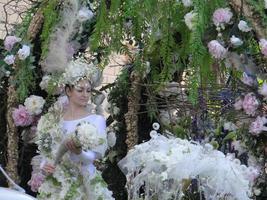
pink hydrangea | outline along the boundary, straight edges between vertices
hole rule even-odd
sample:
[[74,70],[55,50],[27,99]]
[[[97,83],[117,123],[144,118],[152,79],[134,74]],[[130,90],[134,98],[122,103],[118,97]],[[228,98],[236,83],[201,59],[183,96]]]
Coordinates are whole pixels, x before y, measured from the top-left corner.
[[4,46],[7,51],[11,51],[13,47],[16,43],[21,41],[21,39],[16,37],[17,36],[7,36],[4,42]]
[[266,57],[267,57],[267,40],[265,39],[261,39],[259,43],[260,49],[261,49],[261,53]]
[[235,102],[234,106],[235,110],[241,110],[243,107],[243,100],[241,98],[237,98],[235,101]]
[[41,186],[45,179],[45,176],[41,173],[33,173],[31,178],[29,182],[28,183],[29,186],[31,186],[31,189],[33,192],[37,192],[40,186]]
[[246,114],[253,116],[254,116],[259,105],[259,103],[254,94],[253,93],[249,93],[244,97],[243,101],[243,105],[242,105],[244,110]]
[[208,45],[209,51],[212,56],[217,59],[223,59],[225,56],[227,52],[227,51],[217,40],[213,40],[209,42]]
[[220,8],[216,10],[215,11],[213,14],[213,23],[217,26],[227,23],[229,23],[233,15],[229,8]]
[[249,132],[253,134],[254,135],[258,135],[263,131],[267,131],[267,127],[265,126],[264,126],[267,122],[267,121],[266,117],[262,117],[258,116],[255,121],[251,123],[249,130]]
[[33,122],[33,118],[25,107],[21,105],[19,105],[19,107],[15,109],[14,110],[12,113],[12,117],[16,126],[28,126]]

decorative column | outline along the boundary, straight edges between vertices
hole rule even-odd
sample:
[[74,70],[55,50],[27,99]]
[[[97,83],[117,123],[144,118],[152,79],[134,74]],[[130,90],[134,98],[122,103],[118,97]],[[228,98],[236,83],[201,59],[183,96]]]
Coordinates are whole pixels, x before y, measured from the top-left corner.
[[267,28],[262,26],[261,18],[258,14],[253,11],[253,7],[246,2],[246,0],[230,0],[229,2],[231,6],[232,6],[236,13],[240,13],[242,11],[244,16],[248,19],[249,19],[257,36],[258,39],[267,37]]
[[125,121],[127,130],[126,141],[127,147],[127,151],[128,151],[134,147],[134,145],[136,145],[138,141],[138,112],[140,108],[139,101],[140,103],[141,93],[141,88],[140,84],[141,80],[140,76],[133,72],[130,77],[131,85],[130,91],[128,97],[128,111],[125,115]]
[[[7,123],[7,135],[8,139],[7,146],[7,160],[8,158],[6,170],[8,174],[15,183],[19,183],[18,168],[18,141],[19,137],[18,136],[18,132],[13,120],[12,115],[12,110],[15,106],[16,108],[17,101],[16,92],[14,86],[15,85],[9,85],[7,93],[7,111],[6,115]],[[14,77],[10,77],[9,82],[10,83],[12,82],[13,78]]]

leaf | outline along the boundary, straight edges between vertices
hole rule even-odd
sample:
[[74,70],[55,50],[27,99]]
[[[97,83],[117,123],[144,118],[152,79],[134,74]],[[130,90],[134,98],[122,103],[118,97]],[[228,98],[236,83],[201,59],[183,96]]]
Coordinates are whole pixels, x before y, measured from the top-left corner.
[[232,131],[233,132],[230,132],[224,137],[223,142],[226,142],[228,140],[236,140],[237,134],[236,136],[236,132]]

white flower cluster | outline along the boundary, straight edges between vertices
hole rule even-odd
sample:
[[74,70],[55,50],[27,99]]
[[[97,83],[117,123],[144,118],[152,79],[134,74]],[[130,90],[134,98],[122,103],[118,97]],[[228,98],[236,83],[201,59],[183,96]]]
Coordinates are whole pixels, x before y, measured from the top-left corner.
[[99,134],[97,129],[94,125],[87,122],[82,122],[84,123],[78,124],[76,129],[75,132],[75,138],[77,141],[81,146],[83,150],[94,149],[98,146],[104,144],[105,142],[105,138],[100,134]]
[[80,59],[76,59],[78,60],[72,61],[70,62],[67,67],[65,72],[63,74],[59,81],[59,85],[67,85],[65,84],[75,85],[78,81],[82,79],[86,79],[90,80],[94,88],[98,84],[100,77],[101,79],[101,74],[98,68],[93,64],[92,63],[88,64]]
[[188,182],[190,183],[192,179],[196,179],[199,184],[198,190],[205,195],[205,199],[216,200],[221,198],[242,200],[246,200],[250,199],[251,189],[251,184],[258,175],[258,171],[254,168],[241,165],[239,160],[235,159],[230,155],[225,156],[222,152],[215,150],[209,143],[204,146],[199,144],[177,138],[169,138],[156,134],[151,134],[152,139],[149,141],[136,146],[128,152],[127,156],[119,162],[119,166],[126,176],[129,196],[133,199],[138,199],[141,186],[144,191],[143,195],[145,195],[144,199],[151,199],[153,198],[165,200],[170,199],[181,199],[183,196],[184,188]]
[[44,105],[45,103],[45,99],[44,101],[43,97],[38,96],[34,95],[32,95],[25,99],[25,100],[24,104],[26,108],[31,115],[37,115],[41,113]]

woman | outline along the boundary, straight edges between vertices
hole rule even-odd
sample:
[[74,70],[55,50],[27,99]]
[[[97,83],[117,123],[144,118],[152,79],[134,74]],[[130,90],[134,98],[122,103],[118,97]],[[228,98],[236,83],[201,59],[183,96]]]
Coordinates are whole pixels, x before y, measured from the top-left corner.
[[[68,105],[63,107],[58,101],[49,111],[49,112],[40,119],[37,130],[38,132],[38,139],[37,143],[41,155],[33,159],[33,174],[30,183],[34,184],[34,174],[42,174],[46,174],[42,177],[43,183],[39,183],[40,187],[38,189],[39,194],[37,199],[78,199],[112,199],[112,193],[107,189],[106,185],[101,176],[100,172],[96,170],[94,163],[95,159],[101,158],[105,153],[107,146],[105,129],[106,125],[104,117],[96,114],[92,114],[88,106],[88,102],[91,96],[92,83],[90,82],[95,74],[95,70],[86,70],[88,66],[77,61],[70,64],[66,71],[63,75],[63,79],[65,84],[65,92],[68,98]],[[103,142],[92,149],[82,149],[73,138],[68,136],[76,132],[79,125],[84,122],[93,125],[104,140]],[[39,170],[34,167],[39,159],[43,159]],[[58,161],[58,153],[62,147],[66,149],[60,155],[61,162]],[[73,70],[73,65],[78,72],[79,76]],[[65,151],[68,151],[65,156]]]

